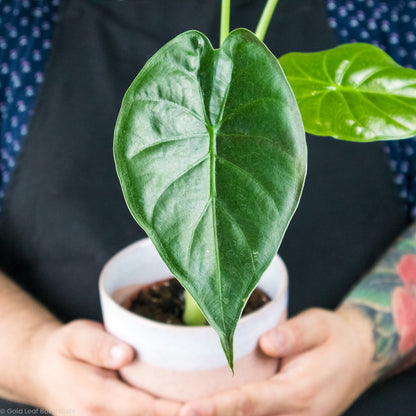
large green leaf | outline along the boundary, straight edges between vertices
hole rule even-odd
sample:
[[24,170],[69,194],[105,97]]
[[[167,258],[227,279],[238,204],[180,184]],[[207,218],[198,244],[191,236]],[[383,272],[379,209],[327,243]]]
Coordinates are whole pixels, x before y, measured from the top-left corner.
[[232,342],[234,330],[247,299],[277,250],[300,197],[306,171],[306,146],[301,118],[295,99],[277,60],[261,41],[247,29],[237,29],[229,35],[220,49],[214,50],[206,36],[196,31],[183,33],[164,46],[150,59],[126,93],[116,126],[114,151],[117,170],[127,203],[134,217],[151,238],[168,267],[194,298],[209,322],[218,334],[230,365],[233,361]]
[[416,135],[416,70],[401,67],[379,48],[368,44],[355,43],[342,45],[326,51],[311,53],[290,53],[281,57],[280,62],[297,99],[306,131],[312,134],[362,142],[378,140],[407,138]]

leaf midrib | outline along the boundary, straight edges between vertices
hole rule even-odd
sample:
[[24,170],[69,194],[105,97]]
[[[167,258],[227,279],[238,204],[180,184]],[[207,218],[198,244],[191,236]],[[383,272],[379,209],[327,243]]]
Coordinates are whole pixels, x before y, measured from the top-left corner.
[[[201,84],[198,82],[204,115],[206,126],[209,133],[210,139],[209,151],[210,155],[210,198],[212,206],[212,214],[213,230],[214,246],[216,266],[216,275],[218,283],[219,306],[222,324],[222,330],[224,331],[226,327],[225,323],[223,302],[222,281],[220,259],[219,255],[218,236],[217,223],[216,200],[217,196],[216,187],[216,169],[217,147],[217,133],[222,123],[222,119],[227,101],[231,83],[230,79],[224,94],[219,113],[216,120],[216,125],[214,126],[210,123],[204,100],[204,94],[202,93]],[[214,51],[214,54],[222,53],[220,49]],[[211,75],[215,76],[215,72]]]
[[223,329],[224,330],[225,326],[223,304],[222,284],[221,277],[221,270],[219,258],[218,236],[217,231],[216,195],[216,177],[215,173],[216,167],[216,152],[217,154],[216,141],[217,135],[215,129],[209,124],[207,119],[207,128],[209,132],[210,140],[209,152],[210,154],[210,198],[212,206],[212,214],[213,230],[214,246],[216,266],[216,275],[218,283],[219,302],[219,306],[220,310]]

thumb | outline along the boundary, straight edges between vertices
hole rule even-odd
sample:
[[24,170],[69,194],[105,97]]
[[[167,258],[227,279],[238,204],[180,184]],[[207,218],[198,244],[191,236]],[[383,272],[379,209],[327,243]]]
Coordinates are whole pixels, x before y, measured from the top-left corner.
[[326,324],[329,312],[321,309],[310,309],[278,325],[264,334],[260,339],[260,348],[268,355],[274,357],[284,357],[301,353],[325,342],[328,338],[329,334],[329,330]]
[[132,361],[134,357],[134,352],[133,348],[106,332],[104,328],[100,323],[86,320],[76,320],[66,325],[63,329],[61,341],[64,355],[86,362],[95,366],[114,370],[119,369]]

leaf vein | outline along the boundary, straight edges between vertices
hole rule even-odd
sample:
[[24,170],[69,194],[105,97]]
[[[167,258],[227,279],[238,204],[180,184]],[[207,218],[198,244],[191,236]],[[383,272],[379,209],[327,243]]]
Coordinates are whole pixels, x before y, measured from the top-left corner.
[[186,174],[209,158],[209,152],[189,166],[176,177],[168,183],[166,187],[162,190],[154,204],[151,216],[151,223],[155,222],[154,221],[154,216],[156,208],[162,197],[169,188],[179,179]]
[[237,221],[227,209],[224,204],[224,203],[221,199],[217,199],[224,212],[229,219],[231,223],[235,225],[244,239],[246,243],[246,245],[250,253],[250,257],[252,266],[254,272],[255,268],[253,254],[252,250],[251,248],[247,237],[240,225],[239,225]]
[[323,64],[323,68],[326,75],[328,79],[331,83],[332,84],[336,84],[336,80],[331,77],[328,71],[327,61],[328,57],[328,54],[325,54],[324,57]]
[[221,121],[218,126],[216,126],[217,130],[219,129],[224,122],[231,118],[232,118],[241,111],[241,110],[251,106],[255,105],[259,102],[264,101],[275,101],[278,99],[275,97],[260,97],[258,98],[250,101],[244,104],[241,104],[234,108],[232,112],[228,113]]
[[193,111],[181,104],[177,103],[173,101],[162,99],[155,100],[142,98],[138,98],[137,101],[145,103],[161,103],[175,106],[183,110],[183,111],[192,115],[205,126],[206,122],[203,120],[199,114]]
[[[398,96],[392,94],[387,97],[399,103],[400,105],[405,106],[413,110],[413,113],[416,113],[416,106],[412,106],[412,105],[407,103],[407,102],[402,101]],[[368,96],[368,93],[367,94]]]
[[273,140],[272,138],[260,135],[254,135],[238,133],[224,133],[220,132],[217,136],[224,137],[233,137],[240,138],[242,137],[253,140],[262,140],[273,145],[276,148],[280,150],[285,153],[285,156],[290,158],[291,160],[296,161],[296,157],[290,153],[285,149],[284,148],[278,140]]
[[340,81],[339,86],[344,80],[349,70],[353,65],[355,62],[359,57],[361,55],[364,53],[368,53],[367,50],[363,50],[359,52],[348,62],[348,64],[344,70],[342,75],[341,82]]
[[359,84],[354,85],[354,88],[360,88],[363,84],[367,82],[373,77],[381,72],[382,72],[386,69],[384,68],[380,68],[382,69],[377,69],[377,70],[371,73],[366,77],[362,80],[361,80]]
[[403,128],[408,131],[412,129],[411,128],[396,120],[389,114],[373,103],[366,95],[367,94],[361,94],[364,99],[373,107],[380,113],[384,115],[384,116],[392,121],[392,123],[397,125]]
[[186,266],[188,275],[192,275],[190,273],[190,257],[193,244],[194,240],[194,236],[197,229],[206,213],[209,206],[212,202],[211,198],[209,198],[202,211],[195,224],[192,228],[192,234],[191,232],[190,242],[188,246],[186,261],[187,267]]
[[200,132],[202,133],[196,133],[191,135],[181,136],[172,136],[163,138],[147,146],[142,148],[137,152],[129,158],[131,160],[139,156],[143,152],[158,146],[166,143],[177,142],[195,138],[199,138],[208,135],[208,132],[203,132],[205,133]]
[[238,138],[239,137],[243,137],[255,140],[256,139],[258,139],[266,141],[272,144],[276,144],[276,141],[275,141],[268,137],[260,135],[254,135],[239,133],[222,133],[222,132],[218,134],[218,136],[227,137],[234,137]]
[[[301,67],[300,63],[295,60],[292,60],[292,63],[295,68],[299,70],[300,73],[304,75],[306,79],[311,80],[315,80],[319,82],[324,82],[314,78],[312,76]],[[301,79],[305,79],[303,78],[297,77],[297,78]],[[295,77],[290,77],[293,78]]]
[[255,182],[258,188],[265,197],[271,201],[278,214],[279,212],[279,208],[278,208],[274,199],[272,195],[259,181],[253,174],[242,168],[236,164],[220,156],[217,156],[218,160],[222,162],[222,163],[244,175],[247,178],[253,182]]

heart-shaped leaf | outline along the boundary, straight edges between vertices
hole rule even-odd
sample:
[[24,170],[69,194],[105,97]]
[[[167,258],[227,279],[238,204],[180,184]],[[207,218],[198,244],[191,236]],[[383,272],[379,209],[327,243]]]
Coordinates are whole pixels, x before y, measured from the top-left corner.
[[326,51],[311,53],[290,53],[281,57],[280,62],[297,99],[306,131],[312,134],[323,136],[331,136],[339,139],[363,142],[378,140],[407,138],[416,135],[416,70],[401,67],[396,63],[382,50],[370,44],[354,43],[342,45]]
[[306,171],[306,146],[301,117],[293,94],[276,58],[254,34],[244,29],[237,29],[229,35],[220,49],[214,50],[206,36],[196,31],[184,32],[159,50],[148,62],[127,91],[116,125],[114,151],[117,170],[127,203],[134,217],[151,238],[163,259],[174,275],[189,292],[219,336],[230,366],[233,361],[232,340],[236,325],[247,299],[275,254],[299,200]]

